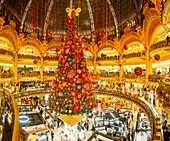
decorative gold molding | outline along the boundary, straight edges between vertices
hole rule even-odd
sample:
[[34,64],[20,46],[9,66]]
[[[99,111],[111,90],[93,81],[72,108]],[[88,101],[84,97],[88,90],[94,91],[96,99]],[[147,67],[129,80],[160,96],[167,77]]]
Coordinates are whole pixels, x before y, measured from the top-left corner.
[[4,18],[0,17],[0,30],[2,29],[4,22],[5,24]]

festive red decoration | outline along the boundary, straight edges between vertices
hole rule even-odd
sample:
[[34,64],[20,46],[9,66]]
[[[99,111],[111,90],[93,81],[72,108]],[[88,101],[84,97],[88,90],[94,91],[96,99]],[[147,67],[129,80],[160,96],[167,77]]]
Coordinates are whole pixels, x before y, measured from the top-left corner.
[[80,105],[79,104],[75,104],[74,107],[74,111],[78,112],[80,109]]
[[67,17],[65,21],[66,25],[69,26],[73,26],[74,24],[73,20],[69,17]]
[[66,59],[64,57],[61,62],[63,63],[61,64],[65,64],[66,63]]
[[82,76],[83,80],[84,79],[86,78],[86,74],[83,73]]
[[138,67],[136,67],[134,71],[135,75],[139,76],[142,75],[142,68]]
[[56,50],[56,52],[59,52],[60,51],[57,47]]
[[73,91],[69,94],[71,94],[71,96],[75,96],[75,94],[76,96],[75,91]]
[[92,77],[93,80],[97,80],[98,79],[98,75],[97,74],[93,74]]
[[33,63],[36,64],[37,64],[37,60],[34,60]]
[[128,48],[125,44],[124,49],[125,50],[129,49]]
[[33,23],[33,27],[36,28],[37,26],[37,24],[35,23]]
[[46,38],[49,39],[51,35],[49,31],[46,31]]
[[79,60],[80,58],[80,57],[77,53],[74,57],[74,59]]
[[48,23],[48,20],[44,21],[47,23]]
[[154,57],[155,60],[160,60],[160,55],[159,54],[155,54]]
[[57,106],[57,110],[59,113],[60,109],[60,106]]
[[[86,57],[83,51],[83,46],[81,42],[80,35],[77,29],[74,25],[74,21],[69,17],[68,16],[65,23],[69,26],[67,30],[67,34],[65,38],[64,39],[61,53],[58,62],[58,67],[56,71],[55,78],[55,80],[53,84],[53,91],[52,96],[49,101],[50,108],[51,107],[55,107],[59,106],[61,110],[55,110],[61,114],[72,115],[82,114],[92,110],[94,103],[93,105],[94,97],[92,91],[92,82],[90,82],[90,78],[89,71],[86,66]],[[94,76],[96,81],[97,77],[95,76]]]
[[71,45],[70,49],[71,48],[73,50],[77,47],[75,45]]

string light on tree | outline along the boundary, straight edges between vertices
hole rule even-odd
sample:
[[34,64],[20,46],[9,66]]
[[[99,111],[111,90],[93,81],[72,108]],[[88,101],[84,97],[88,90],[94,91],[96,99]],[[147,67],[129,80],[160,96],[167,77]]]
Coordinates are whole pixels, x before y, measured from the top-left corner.
[[86,113],[89,111],[91,111],[94,105],[94,97],[92,91],[92,82],[90,78],[89,72],[86,66],[86,57],[83,51],[83,45],[81,41],[80,34],[78,31],[76,23],[76,16],[78,16],[81,9],[79,8],[70,10],[72,9],[67,8],[66,11],[68,12],[68,16],[65,21],[65,22],[68,27],[66,37],[63,43],[63,48],[61,52],[61,54],[59,58],[58,67],[56,71],[55,79],[53,82],[53,92],[49,100],[50,106],[51,109],[54,110],[59,113],[69,115],[76,115]]

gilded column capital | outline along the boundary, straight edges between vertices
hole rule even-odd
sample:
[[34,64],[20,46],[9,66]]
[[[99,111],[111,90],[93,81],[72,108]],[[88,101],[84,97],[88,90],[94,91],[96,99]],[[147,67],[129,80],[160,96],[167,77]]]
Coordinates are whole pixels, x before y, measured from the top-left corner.
[[45,48],[46,47],[48,42],[45,40],[43,40],[42,43],[42,47]]
[[37,38],[37,34],[38,33],[32,32],[30,33],[31,37],[33,37]]
[[95,54],[96,56],[99,49],[98,43],[97,45],[95,42],[91,42],[90,44],[90,48],[89,49],[95,57]]
[[19,47],[20,47],[24,38],[25,34],[24,33],[20,33],[18,39]]
[[11,20],[10,21],[10,26],[14,28],[16,27],[16,25],[15,21]]

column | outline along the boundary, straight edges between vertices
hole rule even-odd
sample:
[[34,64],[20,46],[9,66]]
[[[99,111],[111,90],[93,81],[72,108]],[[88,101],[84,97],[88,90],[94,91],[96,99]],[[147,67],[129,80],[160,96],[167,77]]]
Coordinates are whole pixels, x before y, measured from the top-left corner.
[[14,82],[17,83],[18,83],[18,52],[15,52],[14,57],[13,72],[14,70]]
[[123,57],[121,53],[119,56],[119,82],[122,83],[123,79],[122,81],[123,77]]
[[96,55],[94,55],[93,62],[94,69],[93,70],[93,74],[96,74],[96,65],[97,67],[96,60]]
[[40,61],[40,77],[42,83],[44,81],[43,70],[43,54],[41,54]]
[[151,73],[152,69],[152,65],[150,59],[149,51],[147,47],[145,49],[145,56],[146,66],[146,70],[145,83],[147,86],[148,82],[148,77]]

